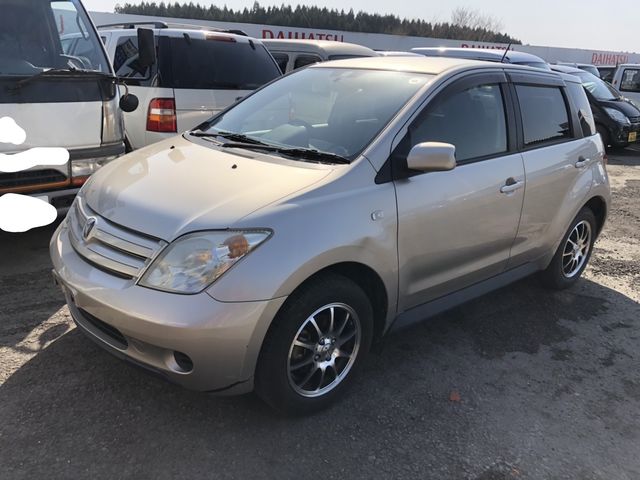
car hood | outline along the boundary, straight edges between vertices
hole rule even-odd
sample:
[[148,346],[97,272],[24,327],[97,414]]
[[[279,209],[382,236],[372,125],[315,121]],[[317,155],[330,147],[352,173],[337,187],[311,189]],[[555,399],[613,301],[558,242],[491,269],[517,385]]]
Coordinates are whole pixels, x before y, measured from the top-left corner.
[[332,171],[332,166],[291,161],[265,155],[259,152],[244,150],[222,151],[218,146],[205,146],[205,139],[194,143],[182,137],[175,137],[131,153],[103,167],[91,177],[81,192],[86,203],[100,215],[113,222],[139,232],[169,241],[186,232],[208,229],[222,229],[232,227],[238,220],[259,209],[310,186],[326,177]]
[[628,100],[621,98],[622,99],[607,101],[599,101],[600,105],[604,107],[608,107],[613,108],[622,112],[628,117],[636,117],[640,116],[640,110]]

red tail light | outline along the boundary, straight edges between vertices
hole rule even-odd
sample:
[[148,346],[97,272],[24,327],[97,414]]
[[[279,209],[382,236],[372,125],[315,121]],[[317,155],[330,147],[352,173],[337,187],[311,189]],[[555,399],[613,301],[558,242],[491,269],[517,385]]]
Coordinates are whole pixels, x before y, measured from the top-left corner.
[[174,98],[156,98],[151,100],[148,110],[147,123],[146,131],[172,133],[177,133],[176,107]]

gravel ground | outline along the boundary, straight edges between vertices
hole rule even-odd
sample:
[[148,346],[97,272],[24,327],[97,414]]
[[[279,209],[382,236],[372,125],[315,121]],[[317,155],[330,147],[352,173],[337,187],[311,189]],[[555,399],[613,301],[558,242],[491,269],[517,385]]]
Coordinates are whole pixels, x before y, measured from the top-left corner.
[[286,478],[409,478],[494,480],[525,479],[640,479],[640,258],[640,152],[625,151],[610,157],[610,172],[614,194],[614,207],[584,279],[573,289],[559,293],[545,292],[530,278],[388,338],[382,350],[371,355],[364,370],[345,399],[333,408],[310,418],[287,419],[276,416],[252,395],[236,398],[218,398],[182,390],[128,366],[98,348],[73,327],[60,293],[51,283],[47,245],[53,226],[19,235],[0,235],[0,478]]

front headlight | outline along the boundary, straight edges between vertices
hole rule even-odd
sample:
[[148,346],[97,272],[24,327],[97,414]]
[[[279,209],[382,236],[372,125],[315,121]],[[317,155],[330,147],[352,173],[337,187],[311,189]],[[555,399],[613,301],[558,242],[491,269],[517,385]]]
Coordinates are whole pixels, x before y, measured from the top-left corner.
[[208,287],[237,262],[270,237],[271,232],[266,230],[246,230],[244,231],[222,231],[200,232],[186,235],[172,242],[150,266],[139,281],[139,285],[159,290],[177,293],[192,294],[199,293]]
[[103,166],[111,161],[119,157],[117,156],[111,156],[107,157],[104,157],[88,159],[71,160],[71,174],[73,178],[84,177],[90,176]]
[[628,117],[618,110],[613,108],[605,107],[604,108],[604,109],[609,116],[614,120],[625,125],[630,125],[630,121]]

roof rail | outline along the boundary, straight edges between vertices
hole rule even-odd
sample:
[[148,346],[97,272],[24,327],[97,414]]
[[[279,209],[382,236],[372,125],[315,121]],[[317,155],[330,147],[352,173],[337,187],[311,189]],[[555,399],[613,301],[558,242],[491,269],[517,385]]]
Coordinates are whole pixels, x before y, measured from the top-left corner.
[[115,27],[121,27],[124,29],[132,29],[136,26],[141,25],[152,25],[156,28],[163,29],[169,28],[167,23],[158,21],[151,21],[145,22],[141,21],[139,22],[125,22],[109,24],[102,25],[98,25],[97,28],[99,29]]
[[229,33],[244,36],[248,36],[247,32],[237,29],[223,29],[205,25],[182,23],[168,23],[166,28],[183,27],[190,28],[196,30],[206,30],[224,33]]

